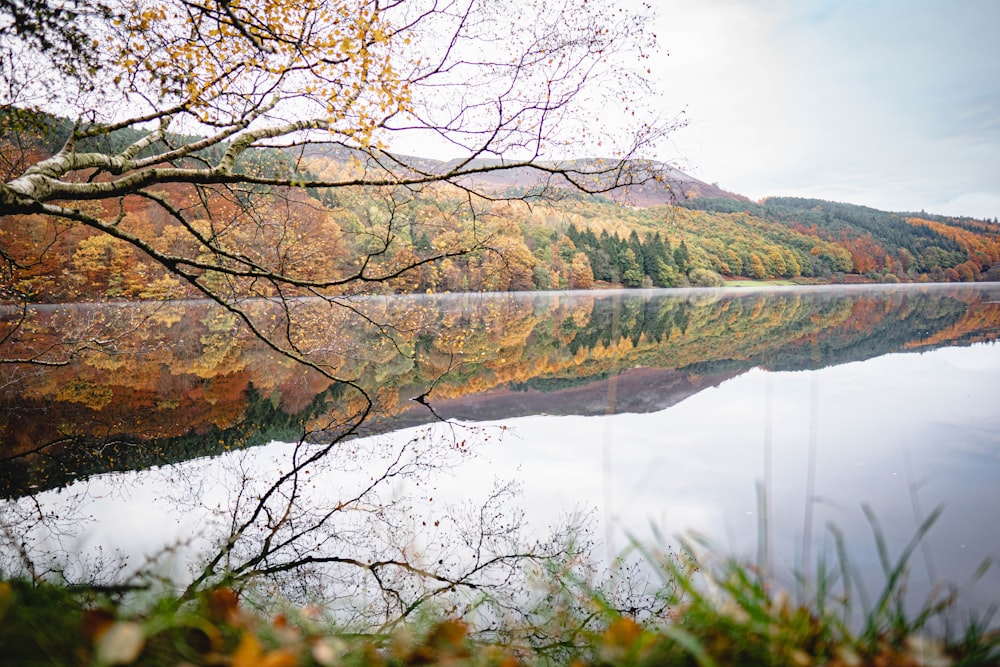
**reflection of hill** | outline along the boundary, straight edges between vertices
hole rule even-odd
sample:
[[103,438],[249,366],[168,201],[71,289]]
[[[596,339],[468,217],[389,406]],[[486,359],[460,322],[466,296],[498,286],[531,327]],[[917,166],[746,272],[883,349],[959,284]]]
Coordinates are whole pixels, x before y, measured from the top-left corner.
[[[333,387],[317,395],[310,405],[297,414],[289,415],[250,385],[237,405],[242,408],[241,417],[223,427],[213,424],[207,427],[192,428],[180,435],[171,435],[164,431],[135,433],[135,427],[125,428],[132,433],[114,433],[101,439],[98,433],[79,438],[67,437],[43,442],[35,450],[18,455],[0,457],[0,498],[17,496],[23,493],[64,486],[77,479],[115,470],[144,469],[223,453],[227,451],[266,444],[273,441],[295,441],[301,437],[304,419],[321,412],[340,394],[339,387]],[[40,405],[34,407],[20,406],[20,410],[39,424],[67,417]],[[131,420],[140,420],[139,415],[130,414]],[[102,423],[95,421],[91,423],[96,427]]]
[[[297,315],[315,324],[295,342],[313,360],[366,388],[378,399],[379,412],[371,427],[383,429],[429,421],[433,414],[409,399],[430,390],[430,402],[441,416],[470,420],[496,420],[530,414],[594,414],[656,411],[758,365],[775,370],[816,368],[902,351],[996,339],[1000,334],[1000,305],[995,287],[907,287],[758,291],[641,291],[417,297],[359,302],[355,313],[308,301],[296,303]],[[0,350],[8,359],[35,357],[64,365],[41,367],[0,363],[0,473],[6,494],[63,484],[77,475],[166,463],[258,444],[272,438],[295,439],[308,432],[326,433],[356,405],[356,393],[269,351],[227,315],[201,302],[157,305],[137,304],[34,309]],[[273,304],[260,302],[257,317],[270,322]],[[0,327],[16,316],[7,313]]]
[[[619,375],[570,387],[542,390],[534,388],[531,382],[516,388],[502,387],[481,393],[434,401],[435,411],[444,418],[466,421],[492,421],[532,415],[570,415],[591,416],[595,415],[654,412],[668,408],[707,388],[715,386],[740,373],[717,374],[701,376],[671,369],[637,368],[624,371]],[[429,411],[419,407],[412,407],[394,418],[392,423],[400,428],[428,422]]]
[[887,297],[861,294],[853,303],[850,313],[841,324],[826,329],[819,335],[806,336],[782,346],[764,348],[745,358],[707,361],[692,365],[689,370],[703,373],[722,372],[745,369],[748,363],[776,371],[815,369],[869,359],[885,354],[907,350],[931,349],[945,345],[956,345],[997,339],[1000,333],[1000,304],[980,304],[970,311],[968,302],[958,299],[927,298],[909,289]]

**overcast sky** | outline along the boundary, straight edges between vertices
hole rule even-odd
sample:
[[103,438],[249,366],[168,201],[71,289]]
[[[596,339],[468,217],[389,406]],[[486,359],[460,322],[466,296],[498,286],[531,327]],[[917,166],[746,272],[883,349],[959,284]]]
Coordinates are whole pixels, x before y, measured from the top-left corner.
[[681,167],[696,177],[756,199],[774,195],[806,196],[868,205],[883,209],[985,217],[1000,216],[1000,0],[651,0],[658,15],[656,31],[665,54],[659,55],[655,73],[662,87],[663,110],[670,114],[684,109],[690,124],[663,147],[661,158],[681,157]]

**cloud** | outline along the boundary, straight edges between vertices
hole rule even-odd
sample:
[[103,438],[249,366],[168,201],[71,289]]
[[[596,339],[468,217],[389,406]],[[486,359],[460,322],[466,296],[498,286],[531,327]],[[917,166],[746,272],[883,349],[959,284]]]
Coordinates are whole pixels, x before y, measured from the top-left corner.
[[902,211],[936,206],[935,213],[1000,216],[1000,58],[996,57],[992,32],[1000,22],[1000,3],[966,0],[958,1],[872,2],[863,0],[794,2],[739,0],[679,0],[663,4],[657,29],[671,55],[660,62],[658,71],[670,104],[687,103],[691,126],[674,137],[674,149],[689,159],[696,175],[752,197],[809,192],[814,196],[851,201]]

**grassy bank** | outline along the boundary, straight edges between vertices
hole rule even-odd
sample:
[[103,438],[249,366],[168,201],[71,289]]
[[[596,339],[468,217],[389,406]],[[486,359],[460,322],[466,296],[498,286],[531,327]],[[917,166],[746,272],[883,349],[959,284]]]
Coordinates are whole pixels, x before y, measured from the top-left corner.
[[448,665],[453,666],[573,665],[577,666],[674,665],[903,666],[1000,665],[1000,635],[989,628],[989,617],[954,622],[955,596],[943,593],[913,611],[904,604],[909,559],[929,521],[909,546],[893,559],[876,533],[885,576],[883,588],[871,596],[862,595],[841,542],[835,564],[803,579],[794,594],[777,589],[754,565],[716,556],[685,544],[679,552],[636,548],[658,578],[663,605],[659,613],[637,617],[619,611],[592,586],[550,571],[543,612],[522,626],[474,630],[466,621],[440,614],[370,635],[339,631],[318,607],[288,607],[264,613],[229,589],[216,589],[184,604],[167,595],[138,604],[115,592],[76,589],[17,580],[0,581],[0,654],[3,665],[212,665],[244,667]]

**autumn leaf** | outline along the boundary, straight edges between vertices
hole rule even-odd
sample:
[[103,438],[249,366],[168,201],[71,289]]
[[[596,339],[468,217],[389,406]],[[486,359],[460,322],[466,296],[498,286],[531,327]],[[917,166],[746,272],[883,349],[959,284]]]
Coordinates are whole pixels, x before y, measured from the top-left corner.
[[137,659],[145,644],[145,634],[141,625],[133,622],[120,621],[113,624],[100,634],[95,645],[95,652],[98,661],[107,664],[130,664]]

